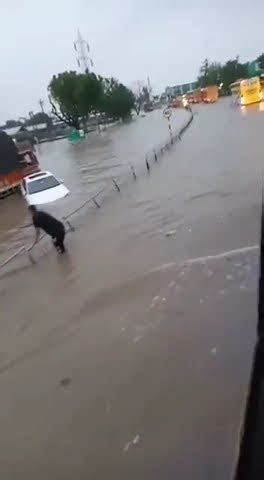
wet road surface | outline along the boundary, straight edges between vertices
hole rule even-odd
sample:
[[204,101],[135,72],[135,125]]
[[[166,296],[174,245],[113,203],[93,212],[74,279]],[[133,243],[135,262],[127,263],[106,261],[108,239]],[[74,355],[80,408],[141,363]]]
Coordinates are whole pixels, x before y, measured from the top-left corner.
[[0,443],[0,474],[4,479],[98,479],[135,478],[144,479],[179,478],[216,479],[231,478],[234,468],[249,379],[257,318],[257,287],[261,192],[261,170],[263,146],[263,117],[253,109],[243,117],[238,110],[230,109],[226,101],[215,106],[201,107],[185,137],[152,168],[150,175],[145,174],[109,197],[100,210],[91,209],[86,217],[74,219],[79,229],[67,236],[68,254],[59,258],[46,241],[34,253],[38,262],[0,279],[1,319],[0,354],[0,421],[2,432]]

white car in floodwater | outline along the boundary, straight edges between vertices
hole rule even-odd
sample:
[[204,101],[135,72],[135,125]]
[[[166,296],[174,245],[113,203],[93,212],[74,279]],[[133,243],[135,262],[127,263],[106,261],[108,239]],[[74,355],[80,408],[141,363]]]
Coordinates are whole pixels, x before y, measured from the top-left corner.
[[21,190],[22,194],[29,205],[38,205],[50,203],[63,198],[70,193],[67,187],[60,181],[49,171],[40,171],[24,178],[21,183]]

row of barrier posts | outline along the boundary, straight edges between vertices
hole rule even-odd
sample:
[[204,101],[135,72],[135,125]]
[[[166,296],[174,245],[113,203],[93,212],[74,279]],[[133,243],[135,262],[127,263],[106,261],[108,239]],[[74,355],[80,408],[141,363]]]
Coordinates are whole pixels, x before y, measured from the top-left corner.
[[[170,137],[169,141],[154,149],[152,153],[145,156],[145,165],[148,173],[150,173],[151,168],[150,163],[151,158],[153,158],[154,162],[157,162],[159,155],[162,156],[165,152],[165,150],[169,150],[174,143],[181,140],[182,135],[190,125],[193,119],[193,115],[192,111],[190,117],[186,123],[179,131],[174,134],[172,133],[171,124],[169,129],[170,133]],[[99,210],[101,206],[98,200],[99,195],[100,195],[106,190],[107,186],[106,186],[91,197],[90,197],[78,207],[67,215],[63,216],[63,220],[67,227],[66,231],[74,231],[75,229],[71,223],[70,218],[90,203],[95,205]],[[4,267],[20,255],[27,253],[29,258],[32,263],[34,263],[34,260],[30,252],[34,246],[34,244],[29,247],[23,246],[21,247],[0,264],[0,269]],[[121,189],[117,179],[112,178],[111,183],[120,194]],[[137,180],[137,176],[134,165],[130,165],[130,170],[134,179]],[[47,235],[43,234],[38,241],[40,241]]]

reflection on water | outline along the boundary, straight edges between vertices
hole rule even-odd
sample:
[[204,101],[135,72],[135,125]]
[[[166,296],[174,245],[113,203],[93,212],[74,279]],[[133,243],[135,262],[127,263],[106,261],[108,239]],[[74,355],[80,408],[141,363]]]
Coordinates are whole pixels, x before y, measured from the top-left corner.
[[22,230],[20,236],[18,233],[19,229],[24,225],[27,214],[27,210],[25,206],[25,203],[20,195],[16,194],[18,195],[13,195],[7,199],[0,201],[0,254],[6,250],[11,248],[15,248],[21,245],[21,240],[24,235]]
[[259,102],[261,103],[251,104],[253,105],[241,106],[239,107],[242,114],[243,115],[245,116],[252,113],[256,113],[260,112],[263,113],[264,111],[264,102]]

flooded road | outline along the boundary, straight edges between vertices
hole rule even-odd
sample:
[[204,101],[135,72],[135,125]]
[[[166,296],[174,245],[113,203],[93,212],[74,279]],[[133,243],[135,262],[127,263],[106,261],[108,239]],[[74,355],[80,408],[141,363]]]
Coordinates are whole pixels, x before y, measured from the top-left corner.
[[235,464],[240,430],[247,393],[257,321],[257,288],[263,149],[263,115],[252,108],[244,115],[224,100],[217,105],[198,108],[193,122],[184,137],[152,167],[150,174],[142,171],[136,182],[127,183],[104,202],[100,211],[95,208],[72,221],[79,228],[67,236],[68,255],[60,258],[51,250],[48,241],[39,245],[35,253],[37,264],[20,265],[21,269],[0,279],[1,319],[0,354],[0,424],[4,433],[0,440],[0,474],[5,480],[62,479],[170,479],[181,478],[205,480],[231,478]]
[[[71,192],[71,197],[46,208],[60,217],[72,211],[84,202],[89,197],[107,186],[112,177],[117,178],[121,182],[130,174],[130,165],[134,166],[136,170],[144,168],[145,155],[149,153],[153,154],[153,148],[157,148],[169,138],[168,121],[162,116],[162,109],[140,116],[131,121],[121,125],[117,124],[100,133],[91,132],[83,143],[73,146],[67,140],[63,140],[39,145],[37,153],[41,167],[52,172],[67,185]],[[27,213],[24,200],[18,194],[0,202],[0,259],[5,256],[6,252],[15,250],[32,238],[30,232],[20,229],[26,221]],[[175,111],[171,119],[173,131],[177,131],[188,117],[187,113],[183,111]]]

